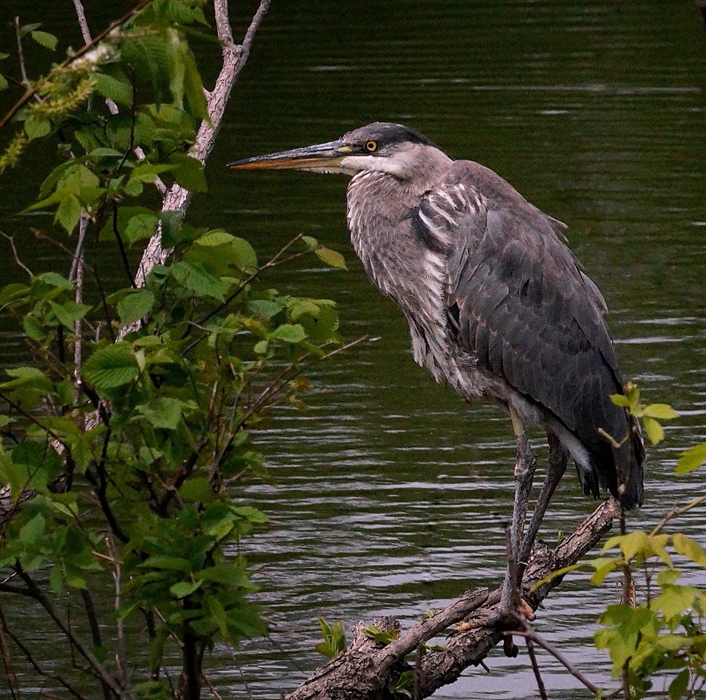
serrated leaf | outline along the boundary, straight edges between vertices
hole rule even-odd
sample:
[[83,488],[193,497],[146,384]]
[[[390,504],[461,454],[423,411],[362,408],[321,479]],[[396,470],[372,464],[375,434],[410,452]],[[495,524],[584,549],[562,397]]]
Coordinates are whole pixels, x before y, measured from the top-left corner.
[[85,364],[83,373],[86,380],[92,385],[101,390],[116,388],[130,383],[137,378],[139,371],[135,357],[128,343],[116,343],[96,351]]
[[83,318],[90,309],[90,306],[76,303],[71,301],[60,303],[49,301],[49,305],[59,322],[68,329],[73,329],[75,322]]
[[649,404],[644,408],[643,413],[644,416],[648,416],[655,419],[667,420],[671,419],[678,418],[679,414],[668,404]]
[[119,105],[130,107],[132,106],[134,97],[132,86],[128,83],[111,76],[104,73],[98,72],[94,74],[95,88],[100,95],[113,101]]
[[655,445],[662,441],[664,437],[664,430],[658,422],[649,416],[643,416],[643,425],[645,429],[645,432],[651,444]]
[[283,324],[275,329],[271,334],[271,339],[277,339],[289,343],[299,343],[306,339],[307,335],[301,324]]
[[176,430],[181,419],[184,414],[190,412],[196,408],[195,402],[191,401],[183,401],[169,397],[159,397],[146,404],[138,406],[137,412],[145,418],[154,428],[161,429]]
[[229,287],[227,282],[207,271],[199,262],[180,261],[175,263],[169,268],[170,272],[174,279],[187,289],[192,291],[199,296],[209,296],[222,301]]
[[47,32],[34,30],[29,33],[32,39],[42,46],[50,50],[55,51],[58,41],[57,37]]
[[130,293],[121,299],[117,305],[117,310],[122,324],[126,325],[147,315],[152,309],[154,302],[154,294],[150,291],[142,289]]
[[676,533],[673,537],[672,543],[676,552],[705,568],[706,568],[706,550],[698,543],[692,539],[680,533]]
[[338,269],[347,269],[344,256],[336,251],[323,247],[319,247],[314,251],[317,257],[328,266]]
[[678,475],[688,473],[697,469],[706,462],[706,443],[702,443],[694,446],[685,451],[678,460],[675,472]]
[[61,200],[55,216],[57,222],[70,234],[71,234],[78,224],[81,218],[82,208],[80,200],[73,194],[67,194]]

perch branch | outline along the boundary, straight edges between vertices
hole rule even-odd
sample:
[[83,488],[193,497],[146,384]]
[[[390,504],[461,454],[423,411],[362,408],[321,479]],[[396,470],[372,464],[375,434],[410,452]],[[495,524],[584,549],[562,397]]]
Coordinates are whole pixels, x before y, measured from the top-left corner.
[[[468,593],[437,614],[405,631],[393,642],[381,648],[362,634],[362,624],[357,627],[351,647],[319,669],[297,689],[285,696],[285,700],[366,700],[381,697],[381,693],[400,672],[408,667],[404,659],[422,643],[432,638],[451,625],[464,622],[462,629],[449,637],[442,651],[427,651],[421,659],[420,668],[416,669],[418,698],[429,697],[439,688],[456,680],[468,666],[482,664],[487,653],[510,632],[495,612],[500,598],[500,589],[490,592],[483,588]],[[552,551],[538,543],[527,566],[523,580],[523,598],[535,611],[541,602],[562,579],[560,575],[547,579],[551,574],[577,562],[609,531],[620,510],[619,503],[612,499],[604,502]],[[374,623],[387,631],[399,629],[399,622],[391,618],[385,618]]]

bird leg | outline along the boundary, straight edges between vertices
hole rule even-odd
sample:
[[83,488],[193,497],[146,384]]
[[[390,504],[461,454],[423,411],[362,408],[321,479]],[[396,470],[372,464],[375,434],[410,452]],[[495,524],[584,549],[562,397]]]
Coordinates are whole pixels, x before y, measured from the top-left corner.
[[521,556],[525,549],[524,527],[528,504],[536,466],[536,459],[519,416],[511,407],[510,413],[517,444],[517,458],[514,471],[515,491],[512,520],[509,530],[509,541],[506,573],[501,592],[500,614],[513,618],[522,605],[520,590],[524,564]]
[[524,538],[519,561],[523,574],[530,557],[533,545],[552,496],[565,472],[568,460],[568,453],[554,433],[548,429],[547,435],[549,450],[546,476],[533,510],[532,518]]

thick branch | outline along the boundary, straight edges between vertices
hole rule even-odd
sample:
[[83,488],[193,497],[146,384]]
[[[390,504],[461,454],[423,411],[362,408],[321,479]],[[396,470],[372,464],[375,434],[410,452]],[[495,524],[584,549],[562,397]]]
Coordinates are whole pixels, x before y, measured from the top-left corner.
[[[418,646],[452,625],[464,622],[463,631],[449,637],[442,651],[428,651],[422,657],[417,671],[416,689],[420,698],[429,697],[439,688],[456,680],[467,667],[480,664],[491,649],[506,636],[508,629],[495,613],[501,590],[490,593],[484,589],[466,593],[463,597],[429,619],[414,626],[399,636],[397,640],[381,648],[360,634],[360,625],[351,647],[314,673],[312,677],[284,699],[287,700],[371,700],[383,697],[384,690],[406,666],[405,657],[416,650]],[[537,545],[523,578],[524,599],[536,610],[542,601],[563,579],[558,575],[531,592],[533,586],[551,574],[579,561],[610,529],[620,510],[619,504],[611,498],[602,504],[553,550]],[[396,620],[386,618],[376,624],[390,630],[400,627]]]

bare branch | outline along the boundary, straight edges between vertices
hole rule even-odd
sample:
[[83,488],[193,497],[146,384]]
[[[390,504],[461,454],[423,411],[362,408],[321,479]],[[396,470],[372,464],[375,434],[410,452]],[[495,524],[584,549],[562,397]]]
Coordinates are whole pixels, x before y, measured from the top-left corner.
[[16,40],[18,52],[18,57],[22,81],[25,88],[29,87],[29,82],[25,64],[22,40],[20,32],[19,16],[14,16],[14,23],[16,36]]
[[555,648],[529,628],[523,631],[516,631],[505,633],[521,636],[542,648],[549,653],[566,668],[567,671],[576,678],[588,689],[595,694],[599,694],[600,688],[594,684],[577,669]]
[[51,602],[33,580],[20,566],[16,565],[17,572],[24,582],[32,598],[40,604],[70,642],[73,648],[78,651],[88,663],[98,678],[102,682],[120,698],[122,690],[115,680],[90,650],[76,635],[70,626],[59,614]]
[[[224,117],[225,109],[236,81],[247,60],[254,37],[270,6],[270,0],[262,0],[249,26],[241,45],[234,45],[229,21],[227,0],[215,0],[216,23],[218,35],[222,45],[222,56],[223,64],[213,90],[209,93],[207,98],[209,119],[202,122],[189,155],[204,163],[213,148]],[[155,265],[163,264],[171,253],[171,249],[163,249],[161,243],[161,226],[150,240],[143,254],[135,279],[137,288],[143,287],[147,275]],[[164,198],[162,210],[185,213],[193,196],[192,192],[174,183]]]
[[9,243],[12,250],[15,261],[15,263],[31,277],[34,276],[33,272],[23,263],[19,257],[14,241],[14,237],[0,231],[0,235],[7,239]]

